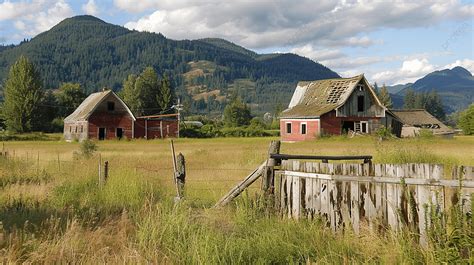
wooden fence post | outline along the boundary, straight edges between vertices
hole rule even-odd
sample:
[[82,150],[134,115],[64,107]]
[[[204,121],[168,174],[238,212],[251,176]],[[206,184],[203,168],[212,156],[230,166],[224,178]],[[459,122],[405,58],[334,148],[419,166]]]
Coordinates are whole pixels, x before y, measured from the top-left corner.
[[178,193],[178,198],[180,199],[184,197],[184,188],[186,175],[185,164],[185,160],[184,155],[181,154],[183,153],[179,153],[177,157],[177,169],[175,175],[175,179],[177,187]]
[[102,163],[101,156],[99,153],[98,169],[98,179],[99,187],[102,183]]
[[103,185],[105,185],[106,181],[107,183],[109,169],[109,165],[108,161],[105,161],[104,164],[104,170]]
[[279,154],[280,150],[281,142],[277,140],[273,140],[275,141],[271,141],[268,153],[268,158],[266,162],[265,169],[263,174],[262,183],[262,189],[265,193],[266,195],[273,194],[274,192],[274,167],[280,164],[281,161],[279,161],[270,157],[271,154]]

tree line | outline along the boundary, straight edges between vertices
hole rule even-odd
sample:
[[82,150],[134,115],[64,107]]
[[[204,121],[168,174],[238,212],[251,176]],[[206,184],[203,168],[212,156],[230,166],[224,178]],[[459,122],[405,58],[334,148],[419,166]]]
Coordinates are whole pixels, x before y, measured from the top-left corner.
[[[430,92],[416,92],[413,88],[408,88],[405,92],[402,109],[424,109],[432,115],[440,120],[445,121],[446,119],[446,113],[445,113],[441,98],[435,90],[433,90]],[[374,83],[374,88],[377,95],[379,99],[384,106],[388,108],[393,108],[393,103],[390,94],[385,84],[380,88],[378,87],[377,83]]]
[[[56,90],[46,90],[41,80],[41,76],[36,66],[26,56],[22,56],[11,66],[3,88],[3,101],[0,106],[0,127],[4,127],[10,131],[20,133],[35,131],[50,132],[63,131],[63,119],[74,111],[84,100],[88,95],[79,83],[64,83]],[[176,97],[174,90],[167,76],[159,78],[153,67],[147,67],[138,75],[130,75],[123,81],[123,88],[119,94],[136,116],[145,115],[167,113],[171,111],[171,107]]]

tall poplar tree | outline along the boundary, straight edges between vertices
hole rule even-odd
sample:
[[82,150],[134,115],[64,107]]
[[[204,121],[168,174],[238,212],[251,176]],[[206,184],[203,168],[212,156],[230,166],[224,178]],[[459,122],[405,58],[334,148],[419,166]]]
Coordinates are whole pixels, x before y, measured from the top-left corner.
[[412,88],[408,88],[406,92],[404,98],[404,103],[403,108],[406,109],[412,109],[416,108],[416,95],[413,89]]
[[173,91],[169,81],[168,77],[165,75],[161,81],[160,90],[160,94],[156,97],[158,104],[161,108],[161,112],[167,112],[170,108],[172,104],[173,95]]
[[379,98],[381,102],[385,107],[390,108],[393,106],[393,105],[390,94],[389,93],[388,88],[387,90],[385,83],[380,90],[379,93]]
[[16,132],[27,132],[35,129],[36,121],[40,120],[40,114],[39,105],[43,96],[42,82],[39,73],[33,64],[25,56],[21,56],[11,67],[4,87],[4,101],[2,113],[7,129]]

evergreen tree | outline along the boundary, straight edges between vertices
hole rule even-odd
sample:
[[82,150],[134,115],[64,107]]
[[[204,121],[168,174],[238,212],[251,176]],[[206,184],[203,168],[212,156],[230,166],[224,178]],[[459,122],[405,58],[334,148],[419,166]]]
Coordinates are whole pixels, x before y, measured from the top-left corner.
[[140,112],[144,115],[149,115],[154,114],[160,111],[160,108],[157,103],[157,96],[159,96],[160,90],[160,86],[157,73],[155,71],[152,67],[146,67],[142,73],[137,77],[135,84],[135,89],[139,96],[140,101],[142,105]]
[[224,112],[224,122],[225,126],[230,127],[235,127],[247,125],[249,124],[252,118],[250,110],[245,103],[244,103],[239,99],[241,98],[235,97],[232,102],[225,107]]
[[65,117],[71,113],[83,102],[86,97],[86,93],[85,92],[78,83],[63,83],[59,89],[59,91],[56,95],[57,102],[61,107],[58,113],[59,117]]
[[39,73],[33,64],[24,56],[21,56],[10,69],[4,88],[4,96],[3,115],[7,129],[17,132],[27,132],[38,128],[34,128],[35,120],[39,120],[40,116],[39,105],[43,96],[43,92],[41,79]]
[[129,107],[133,114],[138,116],[144,114],[142,113],[143,109],[143,103],[141,100],[141,92],[136,89],[136,84],[137,76],[133,74],[131,74],[124,80],[123,85],[123,87],[119,94],[119,95],[127,105]]
[[385,83],[380,90],[379,94],[379,98],[381,102],[385,107],[390,108],[393,106],[393,105],[390,94],[389,93],[388,88],[387,90]]
[[[62,108],[58,110],[58,102],[55,95],[49,89],[44,95],[40,102],[39,115],[38,119],[33,120],[32,126],[37,130],[48,132],[57,132],[62,130],[62,126],[58,127],[57,125],[53,124],[53,120],[57,117],[60,112]],[[59,119],[62,120],[62,118]]]
[[408,88],[406,92],[404,98],[404,103],[403,108],[406,109],[412,109],[416,108],[416,95],[413,89],[412,88]]
[[377,95],[378,96],[380,92],[377,82],[374,82],[373,86],[374,90]]
[[439,96],[437,92],[433,90],[433,91],[428,94],[425,94],[426,99],[424,108],[431,114],[437,118],[441,120],[445,120],[446,118],[446,114],[444,110],[443,105]]
[[474,134],[474,104],[471,104],[467,109],[460,114],[458,126],[462,129],[464,134],[469,135],[470,135]]
[[160,90],[160,94],[156,96],[158,104],[161,108],[161,112],[166,112],[171,108],[173,96],[173,90],[170,84],[170,82],[167,76],[164,76],[162,80],[161,81]]

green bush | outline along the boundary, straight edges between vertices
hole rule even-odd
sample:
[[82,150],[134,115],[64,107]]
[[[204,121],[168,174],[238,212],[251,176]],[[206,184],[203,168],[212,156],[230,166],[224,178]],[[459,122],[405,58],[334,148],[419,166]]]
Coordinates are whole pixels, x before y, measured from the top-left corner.
[[94,154],[96,150],[97,152],[98,146],[93,141],[89,139],[86,139],[82,141],[80,145],[80,151],[79,153],[75,152],[73,154],[76,159],[80,158],[81,157],[88,159],[92,157]]
[[432,131],[428,129],[420,129],[418,133],[418,137],[420,138],[427,139],[433,138],[434,136]]
[[393,133],[392,135],[390,128],[384,127],[386,126],[382,126],[376,131],[376,135],[379,139],[384,140],[388,139],[393,137]]

